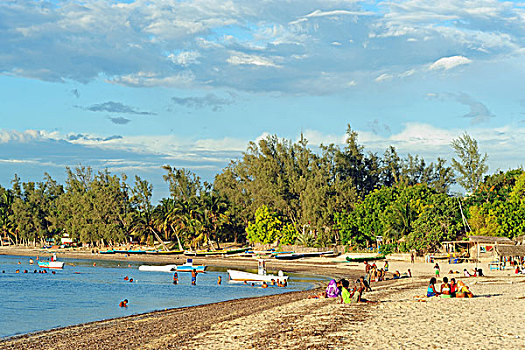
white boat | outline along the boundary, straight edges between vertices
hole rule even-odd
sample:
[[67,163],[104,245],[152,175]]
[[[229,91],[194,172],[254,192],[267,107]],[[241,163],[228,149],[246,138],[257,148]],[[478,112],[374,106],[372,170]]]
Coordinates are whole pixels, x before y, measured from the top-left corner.
[[143,265],[139,266],[139,271],[146,271],[165,272],[172,272],[176,270],[177,265],[169,264],[171,265]]
[[39,267],[42,268],[59,269],[63,269],[64,265],[64,262],[56,261],[39,261],[38,264]]
[[277,281],[283,282],[288,280],[288,276],[284,275],[283,271],[279,271],[278,275],[271,274],[267,274],[264,260],[260,259],[258,262],[258,274],[243,271],[235,270],[227,270],[229,275],[230,281],[245,282],[272,282],[272,280],[277,283]]
[[177,273],[178,272],[190,272],[193,270],[200,273],[206,272],[205,271],[207,267],[206,265],[193,265],[193,259],[187,259],[186,263],[182,265],[175,265]]

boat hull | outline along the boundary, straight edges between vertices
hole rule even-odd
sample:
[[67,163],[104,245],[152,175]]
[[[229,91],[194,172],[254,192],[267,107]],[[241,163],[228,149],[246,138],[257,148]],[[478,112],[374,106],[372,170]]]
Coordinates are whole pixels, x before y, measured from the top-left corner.
[[161,266],[149,265],[143,265],[139,266],[139,271],[143,271],[162,272],[171,272],[175,271],[177,266],[175,265],[165,265]]
[[334,254],[334,251],[327,251],[323,252],[316,252],[294,253],[283,253],[277,254],[274,256],[276,259],[285,260],[293,260],[308,257],[314,257],[329,256]]
[[227,270],[229,277],[231,281],[245,282],[272,282],[272,278],[276,283],[277,280],[282,281],[287,281],[289,276],[282,275],[282,276],[270,274],[261,275],[237,270]]
[[355,258],[350,257],[346,257],[346,260],[350,262],[358,262],[371,261],[382,260],[386,258],[385,256],[377,256],[373,257],[353,257]]
[[182,265],[180,266],[176,266],[176,270],[174,271],[181,272],[190,272],[193,270],[194,270],[199,273],[203,273],[206,269],[208,267],[203,265],[189,266]]
[[63,269],[64,265],[64,262],[54,261],[40,261],[39,260],[38,265],[40,268],[59,269]]

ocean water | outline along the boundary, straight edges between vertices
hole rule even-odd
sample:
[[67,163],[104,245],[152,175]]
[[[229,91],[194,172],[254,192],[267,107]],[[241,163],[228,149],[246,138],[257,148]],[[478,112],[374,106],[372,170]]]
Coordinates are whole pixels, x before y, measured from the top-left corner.
[[[196,287],[190,284],[191,273],[178,273],[179,285],[172,285],[172,273],[139,271],[138,266],[143,263],[128,263],[98,260],[59,259],[66,263],[64,270],[53,270],[57,273],[53,275],[49,269],[47,274],[38,273],[38,265],[29,265],[29,257],[7,256],[0,256],[0,338],[59,327],[165,309],[205,304],[234,299],[275,294],[293,291],[310,289],[319,278],[290,274],[289,284],[287,288],[271,287],[264,289],[260,287],[235,283],[228,283],[228,275],[225,269],[210,270],[202,274],[198,274]],[[122,308],[117,305],[124,299],[128,299],[128,308]],[[132,283],[123,279],[126,275],[134,280]],[[222,285],[217,285],[218,275],[222,277]],[[19,268],[21,273],[14,273]]]

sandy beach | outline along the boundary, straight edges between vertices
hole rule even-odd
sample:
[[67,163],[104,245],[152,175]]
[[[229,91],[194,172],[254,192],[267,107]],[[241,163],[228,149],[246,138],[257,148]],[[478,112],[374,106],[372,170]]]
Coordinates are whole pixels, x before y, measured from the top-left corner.
[[[372,284],[373,291],[365,294],[366,299],[381,302],[374,304],[340,304],[336,299],[306,299],[317,291],[295,292],[267,297],[236,300],[201,306],[168,310],[68,327],[11,338],[0,342],[1,349],[120,349],[307,349],[428,349],[457,347],[463,349],[525,349],[525,327],[522,321],[525,304],[525,276],[515,276],[512,271],[490,271],[483,265],[486,277],[462,278],[460,274],[448,274],[448,270],[461,271],[465,268],[473,268],[474,264],[454,265],[442,264],[441,275],[463,280],[476,296],[471,299],[425,298],[427,281],[432,274],[432,264],[390,261],[390,271],[412,269],[414,278],[391,280]],[[309,262],[305,260],[291,263],[271,262],[268,268],[329,276],[353,278],[363,273],[363,264],[345,264],[322,260]],[[211,266],[235,266],[241,268],[253,268],[256,261],[236,258],[205,258],[205,263]],[[123,260],[136,259],[161,262],[174,260],[166,257],[134,256]],[[68,257],[97,259],[105,256],[69,252]],[[10,249],[9,254],[32,255],[31,251]],[[6,248],[1,248],[0,253],[5,253]]]

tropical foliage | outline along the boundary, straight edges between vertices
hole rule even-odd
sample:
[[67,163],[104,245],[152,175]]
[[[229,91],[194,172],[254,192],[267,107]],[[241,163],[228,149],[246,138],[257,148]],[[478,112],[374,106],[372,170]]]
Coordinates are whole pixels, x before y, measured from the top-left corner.
[[[79,243],[96,247],[137,241],[144,244],[162,244],[167,249],[220,248],[222,241],[273,244],[301,244],[307,246],[325,246],[333,244],[344,244],[359,248],[374,246],[379,235],[383,238],[383,248],[422,251],[436,249],[442,240],[459,239],[474,234],[514,237],[525,233],[525,174],[521,169],[484,176],[486,156],[481,156],[476,141],[466,134],[451,143],[457,156],[449,167],[443,158],[430,163],[417,155],[398,156],[395,147],[388,147],[382,155],[366,151],[358,142],[358,134],[348,126],[346,143],[342,147],[334,144],[311,147],[303,136],[296,142],[271,136],[249,144],[245,153],[222,170],[210,184],[188,170],[165,166],[164,179],[171,195],[152,204],[153,186],[136,175],[131,185],[126,175],[119,176],[105,171],[95,172],[89,167],[66,168],[66,182],[62,185],[46,174],[41,182],[23,182],[15,175],[11,188],[0,187],[0,232],[3,243],[42,244],[67,234]],[[450,189],[455,183],[454,168],[459,182],[470,194],[466,197],[450,195]]]

